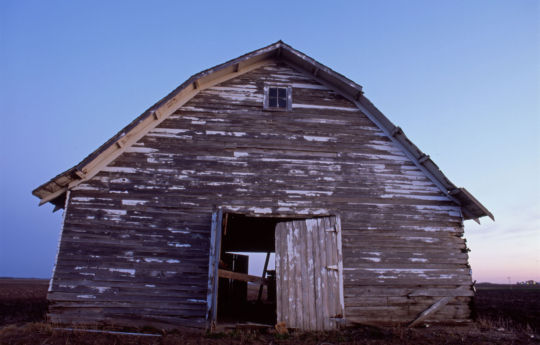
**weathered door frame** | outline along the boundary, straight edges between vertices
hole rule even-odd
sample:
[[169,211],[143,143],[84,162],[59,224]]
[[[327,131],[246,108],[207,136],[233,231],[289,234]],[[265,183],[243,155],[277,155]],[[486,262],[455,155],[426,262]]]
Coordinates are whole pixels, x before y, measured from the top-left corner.
[[208,330],[213,330],[217,320],[217,295],[219,278],[218,275],[219,262],[221,254],[221,247],[222,225],[223,212],[221,208],[219,208],[212,212],[211,233],[209,254],[209,268],[208,281],[207,304],[206,321]]

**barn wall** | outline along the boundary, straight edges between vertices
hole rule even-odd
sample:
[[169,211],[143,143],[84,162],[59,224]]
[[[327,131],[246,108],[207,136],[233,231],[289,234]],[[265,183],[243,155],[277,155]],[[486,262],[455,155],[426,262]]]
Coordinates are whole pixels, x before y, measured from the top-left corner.
[[[201,92],[94,177],[71,192],[50,299],[50,318],[59,322],[106,322],[205,327],[209,240],[211,212],[218,205],[229,211],[265,215],[340,215],[342,220],[346,317],[358,321],[409,321],[444,295],[457,297],[434,316],[434,320],[465,320],[469,317],[470,275],[459,207],[450,202],[392,142],[350,102],[309,77],[278,62],[258,69]],[[264,82],[293,87],[293,112],[262,112]]]

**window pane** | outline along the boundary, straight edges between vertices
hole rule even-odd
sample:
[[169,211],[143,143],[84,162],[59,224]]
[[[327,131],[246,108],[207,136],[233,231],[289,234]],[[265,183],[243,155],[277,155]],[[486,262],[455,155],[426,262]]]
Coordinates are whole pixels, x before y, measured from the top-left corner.
[[274,108],[287,109],[287,88],[283,88],[271,87],[268,90],[268,107],[270,108]]

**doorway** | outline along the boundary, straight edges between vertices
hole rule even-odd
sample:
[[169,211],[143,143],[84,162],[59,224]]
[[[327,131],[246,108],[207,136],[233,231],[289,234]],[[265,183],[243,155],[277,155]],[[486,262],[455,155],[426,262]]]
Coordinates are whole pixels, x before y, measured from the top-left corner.
[[[275,228],[278,223],[289,219],[285,218],[251,217],[243,214],[225,213],[223,216],[220,255],[220,259],[218,267],[218,278],[217,319],[218,323],[244,323],[248,322],[272,325],[276,324],[276,301],[275,272],[273,259],[275,254]],[[261,270],[256,272],[253,267],[257,267]]]
[[[232,213],[223,213],[219,210],[213,214],[209,275],[208,314],[209,325],[236,323],[256,323],[270,325],[283,322],[290,328],[305,330],[326,330],[335,329],[344,316],[341,241],[340,217],[297,218],[291,217],[255,217],[248,215]],[[252,268],[259,265],[257,272]]]

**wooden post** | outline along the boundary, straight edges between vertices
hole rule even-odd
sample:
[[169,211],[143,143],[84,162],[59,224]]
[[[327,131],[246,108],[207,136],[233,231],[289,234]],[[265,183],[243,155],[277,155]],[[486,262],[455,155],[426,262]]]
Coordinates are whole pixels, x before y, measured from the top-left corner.
[[207,312],[206,314],[207,328],[211,329],[214,326],[217,319],[217,306],[218,284],[219,276],[218,271],[221,252],[222,217],[222,210],[218,209],[217,211],[213,212],[212,216],[211,233],[210,246],[209,269],[208,291],[207,296]]
[[[268,252],[266,257],[262,275],[263,280],[264,279],[266,279],[266,274],[270,256],[271,252]],[[262,297],[263,289],[263,284],[261,284],[259,289],[257,301],[260,302]]]

